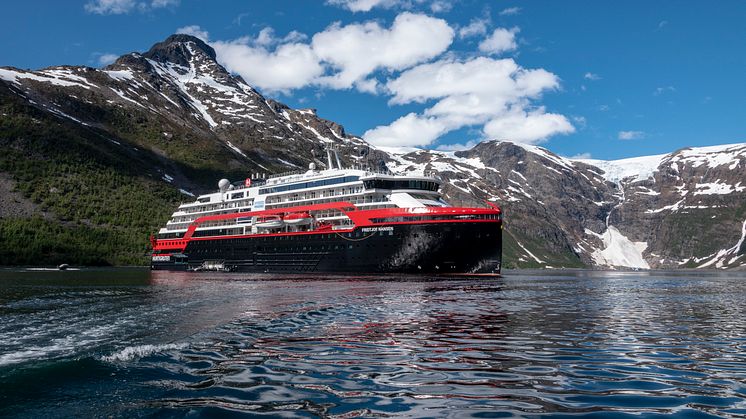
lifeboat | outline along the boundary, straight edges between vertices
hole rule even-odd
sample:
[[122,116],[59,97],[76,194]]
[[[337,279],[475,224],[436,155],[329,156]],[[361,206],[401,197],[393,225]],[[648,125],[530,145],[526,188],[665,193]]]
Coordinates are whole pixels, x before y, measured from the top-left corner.
[[289,225],[305,225],[309,224],[313,221],[313,217],[307,212],[298,212],[294,213],[290,213],[284,217],[284,222]]
[[257,217],[256,221],[254,225],[258,228],[279,228],[284,226],[285,224],[282,217],[278,215],[269,215],[265,216]]

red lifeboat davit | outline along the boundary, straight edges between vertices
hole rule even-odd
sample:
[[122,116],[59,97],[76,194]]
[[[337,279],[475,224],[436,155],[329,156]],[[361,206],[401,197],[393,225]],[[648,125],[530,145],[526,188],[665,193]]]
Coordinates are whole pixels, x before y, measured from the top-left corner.
[[307,212],[296,212],[288,214],[283,218],[285,223],[288,225],[305,225],[309,224],[313,221],[313,217]]

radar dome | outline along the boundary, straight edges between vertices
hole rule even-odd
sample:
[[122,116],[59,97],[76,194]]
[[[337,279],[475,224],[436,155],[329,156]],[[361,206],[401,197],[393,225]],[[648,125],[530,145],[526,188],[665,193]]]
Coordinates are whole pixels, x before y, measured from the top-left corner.
[[225,192],[228,188],[230,185],[230,181],[227,179],[221,179],[218,183],[219,190],[222,192]]
[[309,165],[309,170],[313,170],[312,171],[316,169],[316,167],[315,163],[311,162]]

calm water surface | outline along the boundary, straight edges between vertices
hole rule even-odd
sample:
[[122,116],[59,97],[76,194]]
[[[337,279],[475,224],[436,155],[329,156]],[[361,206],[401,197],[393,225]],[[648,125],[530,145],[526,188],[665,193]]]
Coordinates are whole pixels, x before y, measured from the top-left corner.
[[501,279],[456,280],[415,277],[276,277],[253,275],[151,272],[143,270],[108,270],[59,272],[0,270],[0,416],[39,417],[224,417],[228,416],[339,417],[485,417],[554,415],[655,417],[661,415],[692,417],[746,416],[746,273],[509,272]]

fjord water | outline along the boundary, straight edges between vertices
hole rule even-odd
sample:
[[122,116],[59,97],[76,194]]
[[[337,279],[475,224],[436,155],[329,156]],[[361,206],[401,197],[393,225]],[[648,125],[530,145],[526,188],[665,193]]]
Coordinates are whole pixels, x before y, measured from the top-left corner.
[[154,272],[126,269],[55,272],[32,270],[0,270],[0,416],[39,417],[109,417],[254,416],[315,417],[338,416],[474,417],[562,415],[605,415],[647,417],[671,414],[690,417],[746,415],[746,273],[533,271],[509,272],[499,279],[460,279],[409,277],[333,277]]

